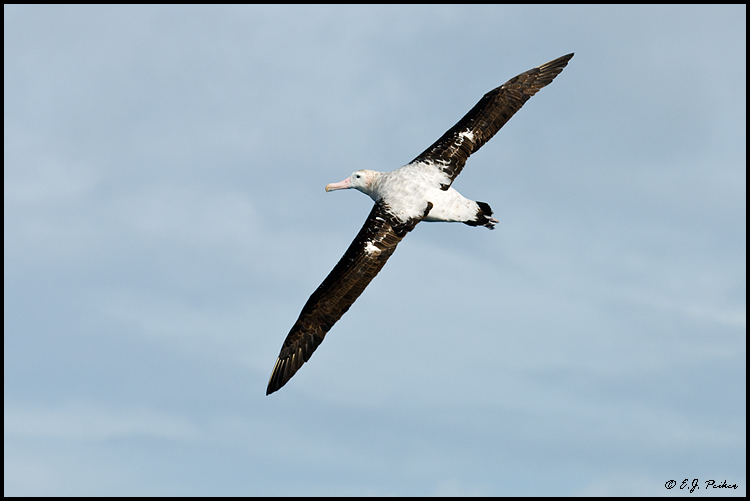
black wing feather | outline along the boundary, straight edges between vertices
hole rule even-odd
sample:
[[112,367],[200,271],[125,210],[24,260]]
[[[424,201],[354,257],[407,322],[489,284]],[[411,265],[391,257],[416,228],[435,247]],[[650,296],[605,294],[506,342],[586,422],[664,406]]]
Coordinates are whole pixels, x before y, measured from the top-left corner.
[[[493,137],[497,132],[523,105],[527,100],[552,81],[563,69],[575,54],[571,53],[516,76],[501,86],[489,92],[457,123],[432,145],[411,162],[435,163],[449,178],[451,183],[463,168],[468,157]],[[447,190],[450,185],[446,184],[441,187]]]
[[[364,225],[341,259],[319,287],[310,297],[285,340],[276,362],[267,387],[267,396],[281,388],[311,356],[331,328],[351,306],[384,265],[402,239],[420,220],[411,221],[405,224],[399,224],[389,214],[383,203],[378,201],[373,208]],[[373,248],[367,251],[369,245],[375,246],[378,250],[373,252]]]

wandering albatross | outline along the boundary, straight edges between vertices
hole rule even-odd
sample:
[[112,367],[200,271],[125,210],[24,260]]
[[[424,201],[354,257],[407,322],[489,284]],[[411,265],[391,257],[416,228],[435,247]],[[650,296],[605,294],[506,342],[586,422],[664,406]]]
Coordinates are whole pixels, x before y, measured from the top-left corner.
[[341,182],[328,184],[325,191],[356,188],[376,201],[365,223],[339,262],[307,301],[285,340],[270,377],[266,395],[279,391],[311,356],[332,327],[350,307],[385,264],[403,238],[421,221],[462,222],[471,226],[482,226],[493,229],[498,220],[491,217],[493,213],[488,204],[467,199],[450,186],[462,170],[468,157],[488,141],[523,105],[527,100],[553,81],[575,54],[571,53],[525,72],[489,92],[457,123],[433,144],[408,164],[390,172],[359,170]]

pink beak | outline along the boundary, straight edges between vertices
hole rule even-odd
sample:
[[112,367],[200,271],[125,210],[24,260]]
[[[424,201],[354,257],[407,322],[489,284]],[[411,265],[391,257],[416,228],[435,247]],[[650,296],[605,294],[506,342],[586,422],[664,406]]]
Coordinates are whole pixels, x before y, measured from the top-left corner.
[[336,183],[332,183],[328,184],[325,188],[326,192],[343,189],[350,189],[351,179],[352,178],[348,177],[340,182]]

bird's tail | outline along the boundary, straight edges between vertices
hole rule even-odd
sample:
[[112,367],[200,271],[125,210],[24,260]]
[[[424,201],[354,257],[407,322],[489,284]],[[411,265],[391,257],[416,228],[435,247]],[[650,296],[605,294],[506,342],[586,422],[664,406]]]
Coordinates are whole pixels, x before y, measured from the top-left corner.
[[475,219],[465,222],[465,224],[472,226],[484,226],[490,229],[494,229],[496,223],[498,223],[498,220],[491,217],[493,212],[491,208],[488,203],[482,202],[476,202],[477,206],[477,211]]

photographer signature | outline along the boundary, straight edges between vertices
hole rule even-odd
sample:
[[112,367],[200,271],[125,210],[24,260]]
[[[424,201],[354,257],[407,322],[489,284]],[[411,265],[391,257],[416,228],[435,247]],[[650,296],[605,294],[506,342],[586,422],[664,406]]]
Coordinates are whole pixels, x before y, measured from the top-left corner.
[[[706,486],[705,489],[714,488],[722,488],[737,489],[737,484],[727,484],[727,481],[725,479],[722,483],[718,484],[713,480],[706,480],[705,482]],[[695,489],[700,489],[699,483],[699,479],[693,479],[691,484],[689,479],[684,479],[681,484],[679,488],[682,490],[688,488],[691,494]],[[665,486],[668,490],[674,488],[678,483],[674,480],[670,480],[666,482]]]

